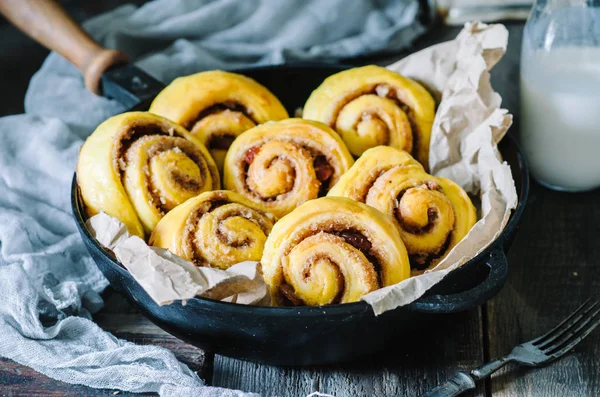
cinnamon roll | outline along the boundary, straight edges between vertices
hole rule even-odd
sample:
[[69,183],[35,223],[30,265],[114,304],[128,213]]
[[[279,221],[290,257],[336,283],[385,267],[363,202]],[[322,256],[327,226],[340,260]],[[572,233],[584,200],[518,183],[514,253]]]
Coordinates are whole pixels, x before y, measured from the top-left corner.
[[150,238],[150,245],[164,248],[198,266],[207,266],[225,269],[237,263],[249,260],[257,261],[261,259],[265,242],[276,220],[262,205],[252,202],[241,195],[234,192],[221,190],[203,193],[185,202],[168,213],[159,221]]
[[224,170],[224,185],[226,189],[238,192],[255,202],[263,204],[271,212],[280,218],[304,202],[325,195],[330,187],[334,185],[353,163],[352,157],[338,135],[326,125],[317,122],[299,119],[288,119],[283,121],[267,123],[253,128],[240,135],[231,146],[226,156]]
[[421,166],[406,153],[390,147],[381,146],[367,150],[327,195],[346,197],[365,203],[391,216],[399,229],[410,258],[411,267],[416,274],[432,268],[444,258],[447,254],[468,232],[477,221],[476,210],[467,194],[460,186],[448,179],[432,176],[426,173]]
[[272,120],[280,120],[288,117],[287,111],[275,96],[266,88],[252,79],[238,74],[216,70],[177,78],[156,96],[150,107],[150,112],[163,116],[184,126],[208,148],[218,167],[221,171],[226,152],[234,139],[244,131],[257,125]]
[[303,118],[316,120],[327,124],[339,133],[353,155],[360,156],[367,149],[381,145],[388,145],[409,152],[427,168],[429,147],[431,130],[435,114],[435,103],[428,91],[415,81],[382,67],[370,65],[340,72],[327,78],[310,96],[303,109]]
[[398,231],[388,216],[369,206],[346,198],[326,197],[307,202],[284,217],[276,224],[267,240],[261,263],[265,281],[270,287],[274,302],[279,305],[323,305],[358,301],[363,295],[385,286],[396,284],[410,276],[410,268],[407,253]]
[[80,152],[77,168],[77,180],[83,200],[90,216],[102,211],[118,219],[126,225],[130,233],[142,237],[151,232],[162,216],[179,204],[203,192],[220,188],[220,179],[215,163],[202,143],[181,126],[161,117],[145,112],[129,112],[111,118],[102,123],[86,141]]

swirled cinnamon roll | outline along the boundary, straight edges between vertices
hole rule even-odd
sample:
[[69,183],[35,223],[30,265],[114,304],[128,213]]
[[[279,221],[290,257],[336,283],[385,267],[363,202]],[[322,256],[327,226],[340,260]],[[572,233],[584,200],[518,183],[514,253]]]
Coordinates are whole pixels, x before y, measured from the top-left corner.
[[410,257],[411,266],[415,273],[432,268],[444,258],[447,254],[468,232],[477,221],[476,210],[466,192],[459,186],[450,180],[429,175],[406,153],[390,147],[380,146],[366,151],[327,195],[347,197],[367,204],[391,216],[398,227]]
[[262,205],[253,202],[234,192],[221,190],[203,193],[178,206],[163,217],[154,230],[150,239],[151,245],[168,249],[173,253],[200,266],[207,266],[226,269],[232,265],[247,260],[257,261],[261,259],[265,242],[275,222],[276,218],[265,210]]
[[280,218],[304,202],[325,195],[330,187],[334,185],[353,163],[352,157],[338,135],[326,125],[317,122],[299,119],[288,119],[278,122],[271,122],[253,128],[245,132],[236,139],[227,153],[224,170],[224,187],[242,194],[254,202],[261,203],[271,212]]
[[316,120],[327,124],[339,133],[353,155],[360,156],[367,149],[381,145],[388,145],[409,152],[427,168],[429,147],[431,130],[435,114],[435,102],[429,92],[418,83],[397,73],[382,67],[372,65],[346,70],[328,77],[310,96],[303,109],[303,118]]
[[181,126],[161,117],[145,112],[129,112],[111,118],[102,123],[86,141],[80,152],[77,168],[77,180],[83,200],[90,215],[103,211],[123,222],[132,234],[142,237],[151,232],[162,216],[179,204],[203,192],[220,188],[220,178],[215,163],[202,143]]
[[271,120],[280,120],[288,117],[287,111],[275,96],[266,88],[252,79],[238,74],[216,70],[194,74],[176,79],[157,95],[150,107],[150,112],[163,116],[184,126],[208,148],[218,167],[221,171],[226,152],[234,139],[243,132],[248,129]]
[[279,305],[323,305],[358,301],[363,295],[385,286],[396,284],[410,276],[410,268],[407,253],[398,231],[389,217],[371,207],[346,198],[326,197],[307,202],[281,219],[275,226],[267,240],[261,263],[265,280],[270,287],[275,303]]

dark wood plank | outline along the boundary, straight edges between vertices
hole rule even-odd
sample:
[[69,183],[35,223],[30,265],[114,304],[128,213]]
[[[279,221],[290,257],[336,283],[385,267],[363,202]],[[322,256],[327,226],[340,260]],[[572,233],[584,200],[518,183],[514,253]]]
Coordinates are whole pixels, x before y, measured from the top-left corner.
[[[375,396],[416,396],[452,376],[456,371],[470,369],[481,364],[483,359],[483,341],[481,315],[480,309],[472,312],[440,317],[435,329],[423,330],[422,335],[409,340],[403,340],[392,346],[385,353],[366,358],[354,363],[326,367],[308,368],[286,368],[262,365],[228,358],[216,355],[214,363],[213,385],[261,393],[265,395],[290,396],[302,396],[315,391],[332,394],[338,397]],[[482,383],[477,391],[464,396],[484,396],[484,388]]]
[[41,374],[28,367],[16,363],[8,359],[0,358],[0,396],[5,397],[69,397],[92,396],[135,396],[152,395],[150,394],[143,394],[127,393],[114,390],[98,389],[93,389],[83,386],[77,385],[73,385],[57,381]]
[[[506,354],[518,343],[529,340],[544,333],[553,327],[589,297],[600,298],[600,246],[597,242],[600,232],[600,191],[577,194],[553,192],[534,183],[518,237],[509,255],[510,272],[508,284],[497,298],[490,303],[488,313],[490,354],[492,358]],[[575,349],[573,353],[541,369],[521,369],[507,368],[492,379],[493,396],[514,396],[518,395],[539,396],[600,396],[600,331],[596,330]]]
[[[416,396],[453,376],[457,371],[468,370],[480,364],[483,358],[481,310],[476,310],[472,312],[446,316],[440,316],[439,322],[435,325],[436,329],[425,331],[422,336],[399,342],[409,348],[404,352],[399,351],[398,355],[386,353],[387,357],[383,359],[367,360],[355,370],[338,369],[324,373],[321,382],[321,391],[340,396]],[[476,392],[464,394],[466,396],[484,396],[484,385],[480,384]]]
[[238,360],[216,355],[214,363],[212,385],[246,391],[259,393],[266,396],[305,396],[318,389],[318,382],[320,371],[316,369],[300,369],[270,366]]
[[[489,354],[491,359],[506,354],[518,343],[529,340],[550,330],[588,297],[600,298],[600,246],[596,243],[600,233],[600,192],[573,194],[554,192],[533,182],[529,201],[521,225],[521,229],[509,254],[510,273],[506,287],[488,306],[487,319]],[[494,396],[553,396],[558,395],[581,396],[600,396],[600,331],[596,331],[577,347],[574,353],[544,368],[534,370],[506,368],[491,380],[491,390]],[[519,70],[518,55],[520,51],[521,33],[520,24],[512,28],[508,55],[509,63],[498,65],[501,71],[497,85],[503,89],[504,106],[508,107],[515,115],[515,121],[519,120]],[[518,121],[510,133],[519,136]]]

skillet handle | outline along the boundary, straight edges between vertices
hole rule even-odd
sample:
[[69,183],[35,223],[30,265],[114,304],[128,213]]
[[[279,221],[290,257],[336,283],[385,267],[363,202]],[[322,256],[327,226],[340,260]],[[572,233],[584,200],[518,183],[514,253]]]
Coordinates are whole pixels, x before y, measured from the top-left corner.
[[487,277],[484,281],[472,288],[455,294],[426,296],[413,303],[416,310],[420,312],[437,313],[451,313],[467,311],[481,305],[497,294],[504,284],[506,280],[508,272],[508,262],[502,245],[498,243],[491,251],[489,256],[486,260],[486,264],[490,267],[490,271]]
[[0,13],[21,30],[42,45],[49,49],[57,52],[66,58],[82,72],[86,87],[95,94],[100,94],[100,82],[102,73],[112,66],[125,63],[128,59],[127,55],[120,51],[104,48],[91,38],[60,4],[53,0],[0,0]]

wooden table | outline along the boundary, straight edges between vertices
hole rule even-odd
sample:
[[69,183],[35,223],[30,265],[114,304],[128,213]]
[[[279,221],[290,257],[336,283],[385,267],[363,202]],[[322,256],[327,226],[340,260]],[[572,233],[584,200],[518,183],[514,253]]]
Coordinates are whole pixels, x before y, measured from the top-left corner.
[[[426,329],[412,340],[400,340],[389,348],[397,353],[365,358],[359,362],[339,366],[297,369],[267,366],[228,358],[206,352],[182,342],[153,325],[117,294],[110,290],[105,293],[106,306],[94,319],[105,329],[120,337],[140,344],[157,344],[170,349],[204,379],[208,384],[257,392],[267,396],[304,396],[316,390],[339,397],[370,396],[415,396],[451,376],[458,370],[469,370],[492,358],[508,353],[513,346],[543,333],[552,327],[588,297],[600,297],[600,244],[596,243],[600,233],[600,190],[588,193],[572,194],[553,192],[533,183],[519,233],[508,256],[510,267],[508,282],[499,295],[477,310],[454,315],[441,316],[435,329]],[[600,396],[600,331],[596,331],[577,347],[573,353],[545,368],[535,369],[505,368],[490,380],[480,385],[470,396],[577,396]],[[117,391],[92,389],[58,382],[8,360],[0,360],[0,396],[61,396],[114,395]],[[509,24],[510,38],[508,54],[493,71],[493,83],[504,99],[504,105],[514,113],[518,113],[518,63],[522,24]],[[456,28],[440,27],[418,42],[417,49],[452,38],[459,32]],[[384,57],[355,60],[356,64],[376,63],[385,65],[401,57]],[[519,134],[516,122],[510,134]]]

